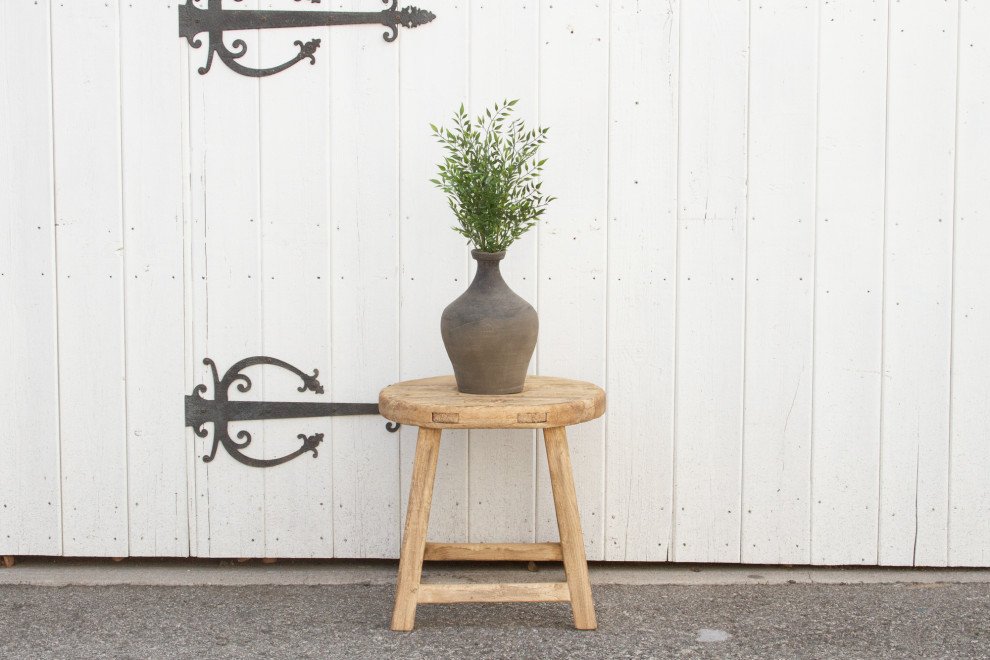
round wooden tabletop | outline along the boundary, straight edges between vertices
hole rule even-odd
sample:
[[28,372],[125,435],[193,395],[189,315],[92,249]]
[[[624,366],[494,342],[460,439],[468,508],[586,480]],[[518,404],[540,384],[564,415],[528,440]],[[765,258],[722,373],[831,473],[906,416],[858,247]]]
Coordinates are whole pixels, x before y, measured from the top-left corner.
[[498,428],[543,428],[568,426],[597,418],[604,414],[606,397],[603,389],[588,382],[544,376],[528,376],[523,391],[517,394],[484,396],[458,392],[454,376],[450,375],[402,382],[384,388],[379,395],[380,413],[388,419],[403,424],[429,428],[457,429]]

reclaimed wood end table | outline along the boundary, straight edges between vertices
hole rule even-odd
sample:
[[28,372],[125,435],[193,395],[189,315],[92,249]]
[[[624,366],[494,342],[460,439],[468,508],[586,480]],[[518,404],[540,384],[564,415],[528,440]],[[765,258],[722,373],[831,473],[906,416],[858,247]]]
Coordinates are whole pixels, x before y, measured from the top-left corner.
[[[398,575],[392,630],[408,631],[413,630],[418,603],[513,602],[570,602],[576,629],[591,630],[597,628],[565,427],[601,417],[605,410],[605,391],[590,383],[560,378],[529,376],[520,394],[487,396],[458,393],[453,375],[401,382],[383,389],[379,396],[379,410],[386,419],[419,428]],[[426,539],[442,429],[538,429],[543,429],[560,539],[560,543],[428,543]],[[553,583],[467,584],[420,584],[423,560],[522,561],[563,561],[567,582]]]

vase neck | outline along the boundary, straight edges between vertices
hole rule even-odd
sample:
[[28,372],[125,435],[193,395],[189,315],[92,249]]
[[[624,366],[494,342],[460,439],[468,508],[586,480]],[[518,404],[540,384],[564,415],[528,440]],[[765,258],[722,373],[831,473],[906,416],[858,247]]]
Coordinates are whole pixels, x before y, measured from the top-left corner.
[[497,253],[487,253],[476,250],[472,250],[472,256],[477,262],[477,271],[471,286],[491,286],[500,284],[504,281],[500,272],[500,263],[505,255],[505,251]]
[[506,255],[506,251],[504,250],[497,252],[487,252],[476,249],[470,250],[473,258],[480,263],[487,262],[497,262],[503,260]]

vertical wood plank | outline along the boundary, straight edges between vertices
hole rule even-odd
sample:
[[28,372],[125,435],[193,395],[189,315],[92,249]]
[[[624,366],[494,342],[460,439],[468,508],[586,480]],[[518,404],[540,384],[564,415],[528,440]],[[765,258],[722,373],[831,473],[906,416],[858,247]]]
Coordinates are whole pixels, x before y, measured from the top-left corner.
[[746,234],[748,3],[737,0],[727,3],[692,3],[681,8],[678,202],[679,206],[678,255],[674,528],[673,560],[681,561],[739,561],[739,545],[743,384],[743,328],[746,267]]
[[[334,401],[375,401],[381,388],[396,381],[399,373],[398,188],[398,48],[383,41],[380,29],[334,28],[330,48],[331,184],[332,260],[331,349],[334,364],[330,390]],[[333,423],[334,556],[340,557],[394,557],[398,555],[400,531],[399,439],[385,430],[384,421],[377,417],[334,418]],[[347,0],[333,3],[334,10],[367,10],[366,2]]]
[[4,310],[0,322],[0,420],[0,555],[53,555],[61,553],[56,292],[50,33],[50,3],[18,1],[0,3],[0,61],[14,64],[0,68],[0,236],[0,297]]
[[[212,384],[209,368],[203,364],[203,359],[208,356],[208,336],[206,322],[208,306],[206,223],[206,166],[205,137],[207,133],[205,107],[205,81],[197,70],[204,65],[202,49],[193,49],[184,44],[185,81],[187,86],[184,119],[189,135],[184,161],[188,171],[185,190],[187,218],[186,223],[186,381],[185,393],[191,392],[198,384]],[[187,462],[188,507],[190,514],[190,555],[200,557],[209,556],[209,492],[207,486],[207,468],[201,460],[210,449],[211,438],[201,439],[188,426],[186,430]]]
[[879,564],[945,566],[947,561],[949,429],[953,203],[958,4],[955,0],[938,3],[894,2],[890,8],[888,67],[885,250],[884,260],[883,387],[880,480]]
[[[540,7],[540,123],[550,128],[549,139],[543,153],[549,160],[545,168],[544,189],[559,199],[550,206],[538,236],[540,336],[537,369],[540,374],[574,378],[600,384],[605,382],[605,324],[607,263],[608,56],[609,25],[607,4],[581,6],[543,1]],[[577,488],[588,557],[593,560],[604,559],[604,420],[600,419],[574,428],[570,436]],[[557,532],[545,458],[538,454],[536,540],[555,540]]]
[[[205,304],[205,296],[195,294],[205,282],[194,276],[194,270],[201,265],[194,262],[195,249],[202,249],[202,244],[196,235],[193,209],[197,208],[202,218],[202,209],[192,193],[194,172],[191,138],[191,73],[189,49],[184,43],[179,49],[180,87],[180,120],[184,137],[181,145],[182,173],[181,187],[183,202],[183,242],[184,348],[184,382],[183,393],[190,393],[199,382],[199,362],[195,353],[196,345],[195,318],[203,316],[197,305]],[[197,446],[199,439],[188,426],[184,433],[186,461],[186,507],[188,516],[189,556],[199,555],[198,533],[202,523],[198,514],[199,492],[197,486],[198,461]],[[204,345],[201,339],[197,345]]]
[[[468,5],[446,6],[435,21],[420,30],[405,30],[400,37],[400,116],[398,154],[400,161],[401,331],[399,352],[401,380],[433,376],[452,372],[441,338],[438,324],[444,307],[461,294],[468,284],[468,249],[463,238],[449,228],[456,222],[441,192],[430,182],[444,153],[431,134],[430,124],[448,124],[450,115],[466,100],[468,72]],[[467,431],[446,431],[441,444],[435,498],[436,515],[430,517],[430,540],[463,541],[468,538],[468,462]],[[391,440],[401,444],[401,501],[404,520],[418,429],[403,427]]]
[[123,180],[125,337],[126,363],[129,555],[134,556],[186,556],[189,552],[183,398],[185,384],[182,147],[185,136],[182,125],[181,103],[186,99],[179,69],[179,48],[185,45],[176,39],[173,27],[175,7],[152,3],[121,5],[121,115]]
[[[476,0],[471,3],[469,108],[472,116],[476,116],[497,102],[518,99],[514,115],[535,129],[539,120],[538,96],[539,16],[539,5],[527,0],[494,3]],[[473,430],[469,432],[470,480],[470,542],[532,542],[535,538],[534,504],[535,498],[536,435],[533,431]],[[539,231],[538,226],[508,248],[506,259],[500,264],[502,274],[512,290],[536,307],[537,303],[537,251]],[[530,373],[534,372],[537,359],[530,363]]]
[[128,544],[124,369],[124,330],[120,94],[118,2],[83,0],[52,6],[52,71],[55,162],[56,256],[58,273],[59,373],[63,523],[63,552],[68,555],[125,556]]
[[957,162],[956,172],[952,339],[950,472],[949,487],[948,564],[952,566],[990,566],[990,443],[987,439],[990,410],[990,348],[986,339],[990,321],[990,302],[987,297],[987,283],[990,278],[990,160],[990,135],[985,128],[990,101],[990,5],[972,0],[963,0],[959,6]]
[[[183,393],[190,393],[197,384],[212,384],[209,368],[202,363],[208,356],[208,336],[206,323],[208,307],[206,220],[206,163],[205,138],[207,132],[205,108],[205,81],[197,70],[205,64],[202,51],[185,46],[186,82],[188,87],[185,120],[189,136],[185,160],[188,173],[185,195],[187,212],[186,231],[186,293],[187,381]],[[188,426],[186,432],[188,457],[187,461],[190,515],[190,555],[200,557],[209,556],[209,492],[207,486],[207,468],[201,459],[209,452],[211,440],[199,438]]]
[[680,3],[632,3],[614,0],[610,12],[608,284],[607,325],[607,412],[605,560],[660,561],[669,559],[673,480],[673,427],[676,265],[678,60]]
[[[196,369],[196,382],[208,385],[207,397],[213,397],[212,375],[202,360],[209,357],[215,361],[222,377],[225,370],[242,358],[262,354],[259,176],[259,81],[236,74],[215,59],[209,73],[200,76],[198,69],[205,64],[205,46],[189,52],[191,169],[192,179],[194,305],[193,310],[193,352]],[[219,557],[263,557],[265,544],[264,471],[239,464],[221,448],[211,464],[202,461],[212,448],[213,430],[205,439],[196,439],[197,555]],[[264,456],[263,423],[254,421],[229,424],[231,436],[242,430],[251,434],[250,456]],[[231,399],[260,399],[265,386],[260,367],[249,370],[253,388],[247,393],[230,392]],[[246,66],[259,66],[257,30],[236,35],[247,42],[248,51],[240,61]],[[258,0],[246,0],[244,9],[258,9]]]
[[766,1],[751,5],[750,39],[749,180],[747,243],[745,381],[742,495],[741,561],[755,563],[808,563],[810,556],[811,387],[812,383],[817,86],[818,8],[813,4]]
[[[330,27],[312,27],[295,30],[264,30],[259,35],[260,57],[265,67],[289,59],[298,50],[293,41],[322,40],[313,65],[306,61],[262,81],[260,88],[260,114],[261,304],[264,354],[280,358],[309,373],[318,368],[320,381],[326,389],[334,372],[330,352],[330,186],[329,43],[332,38]],[[278,467],[264,470],[265,557],[329,557],[333,555],[332,437],[328,418],[265,421],[264,428],[266,457],[273,458],[287,454],[299,446],[298,434],[325,436],[316,456],[304,455]],[[264,381],[264,399],[271,401],[330,401],[328,393],[298,392],[299,379],[287,371],[269,370]],[[282,0],[263,0],[263,9],[283,9],[287,5]]]
[[829,2],[820,5],[818,158],[816,237],[815,329],[813,411],[811,563],[821,564],[874,564],[877,555],[883,262],[885,110],[887,31],[887,3]]

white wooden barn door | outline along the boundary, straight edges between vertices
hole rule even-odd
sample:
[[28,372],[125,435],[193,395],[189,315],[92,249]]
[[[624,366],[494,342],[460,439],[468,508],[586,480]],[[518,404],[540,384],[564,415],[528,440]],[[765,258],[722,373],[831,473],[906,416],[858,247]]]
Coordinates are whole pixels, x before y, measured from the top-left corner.
[[[232,422],[228,432],[251,434],[243,453],[267,460],[295,451],[303,438],[323,434],[318,449],[273,468],[249,467],[222,450],[209,462],[215,430],[201,437],[185,425],[184,399],[202,384],[213,398],[210,358],[221,374],[244,357],[273,356],[318,377],[324,392],[298,391],[299,377],[277,367],[250,367],[251,390],[230,392],[241,400],[374,403],[381,386],[450,371],[438,332],[441,309],[468,286],[472,264],[442,195],[429,183],[441,154],[428,125],[444,122],[463,101],[472,113],[511,97],[527,122],[551,127],[545,188],[557,197],[542,225],[511,247],[503,268],[511,287],[538,307],[542,327],[533,372],[593,381],[609,393],[607,416],[570,433],[587,554],[591,560],[990,566],[990,353],[985,345],[990,322],[990,136],[990,5],[972,0],[897,2],[751,0],[646,2],[419,0],[437,19],[386,42],[380,25],[254,30],[225,36],[245,41],[244,67],[268,67],[295,57],[300,43],[321,39],[313,58],[265,79],[238,75],[216,57],[204,76],[208,48],[178,38],[175,0],[1,0],[0,5],[0,554],[84,556],[397,557],[416,430],[389,433],[378,415]],[[462,431],[444,434],[430,538],[451,541],[541,541],[556,538],[546,462],[533,432]],[[225,0],[229,10],[378,11],[379,0]]]

